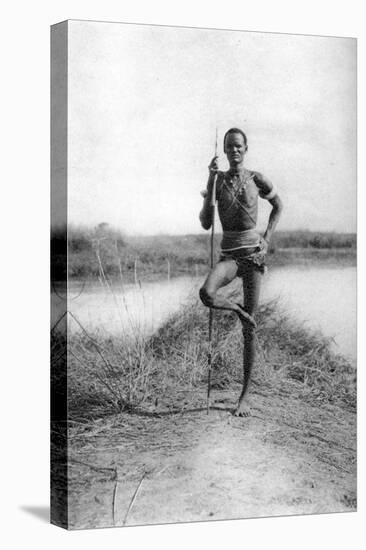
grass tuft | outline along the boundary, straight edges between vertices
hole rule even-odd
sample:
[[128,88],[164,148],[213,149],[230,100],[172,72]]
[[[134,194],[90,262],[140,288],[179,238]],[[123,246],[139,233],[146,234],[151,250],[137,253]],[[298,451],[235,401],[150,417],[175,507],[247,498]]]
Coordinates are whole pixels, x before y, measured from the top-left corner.
[[[68,398],[70,419],[77,420],[95,418],[123,410],[146,409],[158,410],[161,405],[178,401],[181,393],[189,394],[207,383],[207,345],[208,319],[207,310],[198,301],[188,305],[170,318],[152,337],[147,337],[138,327],[133,337],[125,335],[109,337],[98,333],[90,334],[84,330],[70,334],[68,344]],[[253,375],[253,391],[262,386],[272,388],[273,392],[292,394],[307,400],[338,405],[354,411],[356,404],[356,374],[354,368],[347,359],[332,350],[331,340],[314,331],[310,330],[280,311],[275,301],[261,305],[257,314],[257,360]],[[242,378],[242,360],[243,344],[240,324],[235,315],[225,312],[215,312],[213,340],[213,381],[223,387],[237,384]],[[53,335],[54,341],[53,346],[57,349],[57,329]]]

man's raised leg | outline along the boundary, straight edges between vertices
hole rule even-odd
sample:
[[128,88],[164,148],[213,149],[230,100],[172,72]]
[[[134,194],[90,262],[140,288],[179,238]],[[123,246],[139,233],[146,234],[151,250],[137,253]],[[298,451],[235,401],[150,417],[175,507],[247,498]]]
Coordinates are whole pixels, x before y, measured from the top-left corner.
[[241,305],[230,299],[222,295],[218,295],[217,292],[219,289],[233,281],[237,274],[237,263],[233,260],[227,260],[218,263],[210,272],[204,284],[200,290],[200,296],[201,300],[207,307],[211,307],[215,309],[230,310],[236,312],[244,325],[250,325],[255,326],[254,320],[248,312]]

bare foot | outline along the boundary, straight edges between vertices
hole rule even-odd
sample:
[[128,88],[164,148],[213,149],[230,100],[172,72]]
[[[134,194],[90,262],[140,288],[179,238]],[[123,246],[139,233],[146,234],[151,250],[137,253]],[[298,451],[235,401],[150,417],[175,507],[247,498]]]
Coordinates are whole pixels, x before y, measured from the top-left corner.
[[246,312],[240,304],[236,304],[239,308],[236,312],[239,317],[239,318],[243,325],[248,324],[257,329],[257,325],[254,319],[251,315]]
[[239,402],[237,407],[233,414],[238,417],[247,417],[251,416],[250,404],[249,403],[248,399],[239,399]]

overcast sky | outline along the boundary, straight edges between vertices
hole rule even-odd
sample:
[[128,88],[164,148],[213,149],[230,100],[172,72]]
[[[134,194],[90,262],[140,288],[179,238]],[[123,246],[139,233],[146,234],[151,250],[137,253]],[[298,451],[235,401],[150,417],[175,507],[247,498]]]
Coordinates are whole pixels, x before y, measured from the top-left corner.
[[[222,149],[222,136],[230,126],[239,126],[247,133],[249,146],[246,162],[247,167],[264,173],[277,187],[285,206],[279,229],[356,231],[356,43],[354,39],[318,37],[72,21],[69,25],[68,179],[69,222],[85,224],[110,223],[130,234],[181,233],[201,233],[198,215],[202,202],[199,191],[205,187],[208,173],[207,166],[214,153],[215,129],[218,125],[220,168],[227,169],[227,162]],[[261,201],[259,228],[265,227],[269,207],[265,201]]]

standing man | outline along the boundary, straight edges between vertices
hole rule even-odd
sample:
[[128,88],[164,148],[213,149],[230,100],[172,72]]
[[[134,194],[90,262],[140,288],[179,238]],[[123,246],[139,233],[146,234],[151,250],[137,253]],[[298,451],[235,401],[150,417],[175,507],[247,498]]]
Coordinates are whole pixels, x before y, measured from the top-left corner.
[[[250,408],[247,396],[255,357],[255,348],[254,331],[256,327],[254,315],[259,299],[261,276],[265,269],[265,259],[269,244],[282,211],[282,203],[272,183],[261,174],[244,167],[244,158],[248,149],[247,138],[244,132],[237,128],[230,128],[224,136],[224,150],[231,168],[226,172],[218,171],[217,155],[212,160],[209,166],[209,177],[204,197],[204,204],[199,216],[203,228],[209,230],[212,224],[212,209],[210,205],[213,186],[216,176],[216,197],[219,215],[223,230],[223,238],[221,244],[221,255],[218,263],[210,272],[200,291],[200,297],[204,305],[212,308],[235,311],[242,323],[244,340],[243,366],[244,372],[243,386],[238,405],[234,414],[238,416],[250,416]],[[243,280],[244,305],[238,304],[227,298],[217,295],[218,290],[232,281],[237,276]],[[262,238],[256,229],[258,204],[258,196],[269,201],[272,207],[267,228]]]

